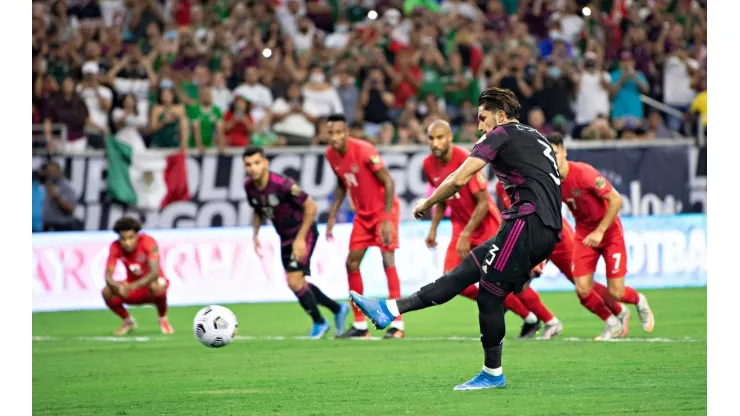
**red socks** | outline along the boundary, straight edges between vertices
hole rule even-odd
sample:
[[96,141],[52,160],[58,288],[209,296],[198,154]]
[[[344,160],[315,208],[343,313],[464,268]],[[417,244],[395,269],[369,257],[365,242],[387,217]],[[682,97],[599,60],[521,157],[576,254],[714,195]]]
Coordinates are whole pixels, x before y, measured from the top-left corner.
[[106,304],[113,312],[124,320],[129,319],[129,314],[123,305],[123,300],[119,297],[115,296],[110,299],[105,299]]
[[622,301],[629,304],[634,304],[634,305],[638,304],[639,300],[639,294],[632,288],[628,286],[625,286],[624,292],[622,296],[621,301]]
[[593,286],[593,290],[602,298],[606,306],[615,316],[621,314],[623,309],[621,303],[614,299],[609,292],[607,287],[600,283],[594,282]]
[[[348,277],[349,289],[363,295],[364,288],[362,278],[360,271],[348,271]],[[355,322],[364,322],[365,318],[363,313],[351,302],[354,314]]]
[[460,295],[470,299],[474,301],[476,301],[478,296],[479,288],[473,284],[464,289],[460,294]]
[[530,312],[524,304],[514,295],[511,292],[505,299],[503,304],[504,308],[508,309],[518,315],[523,319],[526,319]]
[[[389,292],[389,299],[400,299],[401,295],[400,281],[395,266],[385,268],[385,273],[387,277],[388,288]],[[402,319],[400,315],[393,320],[395,321],[399,321]]]
[[553,314],[549,310],[542,302],[538,294],[530,286],[516,296],[521,302],[543,322],[548,322],[554,318]]
[[167,302],[167,296],[165,292],[163,295],[156,296],[154,297],[154,301],[158,314],[159,317],[162,318],[166,316],[167,308],[168,307]]
[[582,305],[590,311],[600,317],[604,322],[613,314],[606,306],[603,299],[592,289],[586,296],[582,297],[579,296]]

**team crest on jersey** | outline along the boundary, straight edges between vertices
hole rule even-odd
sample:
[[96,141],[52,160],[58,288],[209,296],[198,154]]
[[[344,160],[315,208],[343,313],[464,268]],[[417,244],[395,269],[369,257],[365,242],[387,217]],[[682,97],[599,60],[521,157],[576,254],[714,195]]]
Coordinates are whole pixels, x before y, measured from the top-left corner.
[[268,202],[269,206],[275,207],[275,206],[279,205],[279,200],[277,196],[273,194],[270,194],[268,197]]
[[300,195],[301,191],[301,189],[297,184],[293,184],[290,189],[290,191],[293,196],[297,196]]
[[573,191],[572,192],[574,196],[579,197],[581,196],[581,191],[578,189],[573,189]]
[[595,185],[597,189],[602,189],[606,186],[606,182],[604,178],[602,177],[597,177],[595,181]]
[[359,169],[358,165],[355,164],[351,166],[351,168],[352,172],[356,173],[360,170]]
[[131,273],[138,276],[142,274],[142,269],[140,265],[136,263],[132,263],[128,267]]

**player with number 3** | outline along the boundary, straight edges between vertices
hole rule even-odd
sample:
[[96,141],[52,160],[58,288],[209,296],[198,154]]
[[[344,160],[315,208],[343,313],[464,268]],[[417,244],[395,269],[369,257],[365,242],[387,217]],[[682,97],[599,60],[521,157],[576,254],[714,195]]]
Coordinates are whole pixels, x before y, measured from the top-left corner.
[[[615,300],[636,305],[645,332],[651,332],[654,327],[654,316],[644,295],[625,285],[625,277],[627,270],[627,255],[623,228],[618,215],[622,205],[622,199],[620,195],[604,177],[593,167],[587,163],[567,161],[567,151],[563,144],[562,136],[554,135],[548,138],[556,154],[561,183],[562,200],[568,205],[576,221],[576,234],[573,246],[572,265],[576,291],[581,299],[588,298],[593,293],[594,275],[599,257],[603,257],[606,264],[606,275],[609,292]],[[597,340],[606,340],[619,337],[623,330],[622,323],[614,316],[606,320],[606,327]]]

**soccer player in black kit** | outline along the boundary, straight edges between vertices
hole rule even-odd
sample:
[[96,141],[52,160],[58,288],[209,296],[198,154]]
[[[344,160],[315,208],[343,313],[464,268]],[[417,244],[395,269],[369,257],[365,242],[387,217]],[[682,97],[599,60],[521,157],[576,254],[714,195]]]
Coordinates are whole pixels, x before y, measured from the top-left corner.
[[480,130],[487,132],[474,146],[470,155],[457,170],[450,174],[428,199],[419,201],[413,213],[418,220],[434,205],[453,196],[490,162],[495,173],[504,186],[513,204],[501,214],[504,222],[496,235],[470,252],[459,266],[410,296],[393,301],[376,300],[350,292],[351,300],[380,328],[386,327],[398,315],[446,303],[469,285],[479,282],[480,292],[477,299],[481,337],[484,353],[484,365],[482,371],[466,383],[456,386],[453,390],[471,390],[505,387],[506,381],[501,366],[502,346],[505,330],[503,302],[508,293],[519,293],[530,281],[530,271],[549,256],[560,239],[561,223],[561,199],[559,173],[553,150],[546,138],[534,129],[517,121],[520,106],[513,93],[508,89],[489,88],[480,95],[478,114]]
[[244,169],[247,176],[244,184],[248,202],[254,210],[253,222],[255,250],[259,249],[258,233],[261,225],[267,220],[272,222],[281,241],[281,257],[290,289],[294,292],[300,304],[313,320],[313,325],[308,337],[319,340],[329,329],[329,325],[320,313],[318,305],[326,306],[334,315],[336,335],[341,334],[344,330],[347,315],[350,311],[348,304],[339,304],[324,294],[319,288],[305,280],[305,276],[310,276],[310,259],[319,236],[316,224],[317,207],[315,203],[291,178],[269,171],[269,162],[263,149],[258,147],[248,147],[243,154]]

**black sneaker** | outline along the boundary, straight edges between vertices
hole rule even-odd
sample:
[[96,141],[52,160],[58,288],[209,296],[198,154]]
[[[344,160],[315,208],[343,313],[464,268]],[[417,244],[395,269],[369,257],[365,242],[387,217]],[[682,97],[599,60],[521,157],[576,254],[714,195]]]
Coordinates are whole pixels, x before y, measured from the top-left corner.
[[392,327],[388,329],[383,338],[386,339],[400,339],[405,337],[405,332],[396,328]]
[[342,334],[335,337],[341,339],[362,338],[369,338],[370,336],[368,329],[358,329],[353,326],[352,325],[349,329]]
[[541,321],[538,319],[535,323],[531,324],[524,322],[518,339],[530,339],[534,337],[542,325]]

